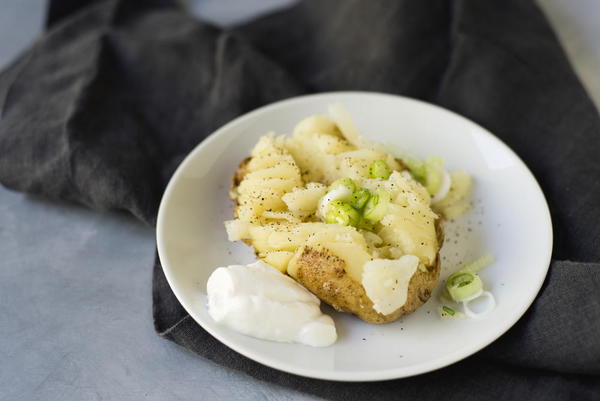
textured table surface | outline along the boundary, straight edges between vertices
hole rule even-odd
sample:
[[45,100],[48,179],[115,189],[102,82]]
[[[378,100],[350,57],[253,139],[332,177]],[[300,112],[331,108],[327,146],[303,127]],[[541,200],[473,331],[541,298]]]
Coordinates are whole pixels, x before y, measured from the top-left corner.
[[[71,204],[54,203],[12,192],[0,187],[0,346],[0,400],[153,400],[208,400],[217,399],[240,400],[294,400],[315,399],[312,395],[298,393],[216,365],[156,336],[153,330],[151,311],[151,271],[154,255],[154,231],[124,215],[93,212]],[[596,104],[600,105],[600,15],[600,3],[596,0],[541,0],[540,4],[555,28],[575,68]],[[3,0],[0,4],[0,67],[4,66],[40,34],[45,14],[45,0]],[[192,11],[218,23],[227,24],[277,6],[288,4],[293,0],[246,1],[222,0],[188,1]]]

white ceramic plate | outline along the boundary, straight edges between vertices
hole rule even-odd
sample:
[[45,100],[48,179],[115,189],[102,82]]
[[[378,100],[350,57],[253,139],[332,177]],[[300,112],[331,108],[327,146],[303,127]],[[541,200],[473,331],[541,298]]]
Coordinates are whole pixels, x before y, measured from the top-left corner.
[[[521,160],[505,145],[485,129],[458,115],[436,106],[403,97],[373,93],[339,92],[293,98],[261,108],[236,119],[218,130],[194,149],[179,167],[167,187],[160,206],[157,229],[158,250],[166,277],[177,298],[196,322],[228,347],[262,364],[291,373],[314,378],[347,381],[372,381],[405,377],[431,371],[456,362],[482,349],[508,330],[524,313],[536,296],[547,273],[552,249],[552,232],[550,216],[544,196],[533,176]],[[245,336],[215,324],[206,311],[206,280],[217,266],[251,263],[255,258],[250,248],[242,243],[228,243],[223,221],[232,218],[232,204],[227,197],[231,178],[240,160],[246,157],[260,136],[270,131],[289,134],[297,122],[310,115],[326,113],[328,105],[336,102],[344,103],[364,136],[384,143],[389,142],[420,156],[441,155],[449,169],[462,169],[471,173],[475,179],[474,208],[458,220],[446,225],[446,240],[442,251],[443,261],[442,280],[462,264],[489,252],[495,256],[496,262],[481,273],[485,284],[496,296],[497,308],[484,320],[441,320],[436,311],[439,304],[436,292],[430,301],[411,315],[388,325],[370,325],[348,314],[332,312],[339,335],[338,343],[326,348],[270,342]]]

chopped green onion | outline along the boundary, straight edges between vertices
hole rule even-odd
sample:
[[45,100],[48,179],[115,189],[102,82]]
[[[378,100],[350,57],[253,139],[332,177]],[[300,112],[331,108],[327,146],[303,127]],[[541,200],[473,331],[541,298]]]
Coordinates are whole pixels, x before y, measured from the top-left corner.
[[364,230],[373,231],[373,223],[370,222],[363,217],[362,215],[357,226],[356,227]]
[[457,312],[453,309],[447,306],[444,306],[442,307],[443,311],[452,316],[454,316],[456,313]]
[[348,189],[351,193],[355,191],[357,188],[355,183],[351,178],[347,177],[346,178],[342,178],[335,181],[331,184],[328,190],[329,191],[331,191],[339,188],[340,187],[344,187]]
[[347,203],[340,200],[335,200],[329,203],[327,213],[325,217],[326,222],[332,224],[339,224],[347,226],[357,226],[361,219],[360,213]]
[[390,195],[387,191],[379,189],[376,193],[371,196],[366,205],[364,211],[364,218],[370,222],[375,223],[382,219],[387,212],[389,204],[391,199]]
[[355,208],[355,209],[360,210],[364,207],[371,196],[370,192],[366,189],[362,188],[354,191],[349,201],[350,205]]
[[452,274],[448,279],[446,283],[446,288],[451,298],[455,301],[460,302],[480,294],[483,290],[483,284],[478,275],[472,273],[459,271],[459,272]]
[[[495,307],[495,299],[492,293],[483,289],[483,283],[477,273],[493,262],[493,258],[489,253],[473,262],[464,266],[459,270],[448,278],[446,284],[446,292],[453,300],[462,304],[465,315],[471,318],[480,318],[492,311]],[[476,312],[470,309],[469,303],[481,297],[488,298],[487,308],[481,312]],[[442,306],[443,312],[451,313],[445,309],[448,307]],[[457,312],[457,316],[461,313]]]
[[438,308],[438,312],[440,317],[445,320],[462,319],[466,317],[464,313],[457,309],[454,309],[444,305]]
[[392,170],[387,163],[383,160],[376,160],[370,165],[368,171],[370,179],[371,178],[387,180],[391,174]]
[[[463,301],[463,309],[466,315],[471,318],[478,319],[484,317],[494,309],[496,305],[495,297],[491,292],[487,291],[482,291],[479,296],[474,298]],[[474,311],[470,308],[470,302],[481,297],[488,298],[487,307],[483,310],[478,312]]]
[[443,158],[437,156],[433,156],[426,159],[425,164],[427,166],[440,168],[440,169],[444,167],[444,162]]
[[459,272],[473,273],[473,274],[477,273],[486,267],[493,263],[494,259],[491,254],[487,254],[469,264],[466,265],[459,270]]
[[415,157],[409,155],[405,155],[401,157],[403,163],[408,169],[415,179],[422,182],[425,178],[425,167],[423,162],[419,159]]
[[434,195],[438,191],[442,184],[443,178],[443,168],[444,162],[442,158],[436,157],[431,157],[426,160],[424,167],[425,175],[425,186],[428,191],[430,195]]

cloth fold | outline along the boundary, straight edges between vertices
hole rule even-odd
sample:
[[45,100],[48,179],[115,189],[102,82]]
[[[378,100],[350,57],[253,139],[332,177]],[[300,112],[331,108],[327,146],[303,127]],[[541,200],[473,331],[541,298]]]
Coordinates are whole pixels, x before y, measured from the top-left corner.
[[273,101],[305,93],[333,90],[371,90],[406,95],[439,104],[482,124],[512,147],[534,171],[548,199],[554,223],[555,245],[550,272],[541,293],[525,316],[503,337],[479,353],[452,366],[417,377],[380,383],[334,383],[297,377],[259,365],[226,348],[197,325],[185,312],[168,286],[157,257],[153,272],[153,315],[157,333],[214,362],[272,382],[330,399],[440,399],[456,400],[515,399],[597,399],[600,393],[600,227],[600,120],[596,110],[574,74],[545,18],[531,1],[403,0],[391,3],[384,0],[311,1],[231,29],[219,28],[193,18],[169,0],[97,0],[65,17],[59,8],[47,33],[0,76],[0,181],[5,187],[83,204],[96,209],[125,210],[150,225],[154,224],[158,202],[168,179],[184,155],[216,128],[240,114]]

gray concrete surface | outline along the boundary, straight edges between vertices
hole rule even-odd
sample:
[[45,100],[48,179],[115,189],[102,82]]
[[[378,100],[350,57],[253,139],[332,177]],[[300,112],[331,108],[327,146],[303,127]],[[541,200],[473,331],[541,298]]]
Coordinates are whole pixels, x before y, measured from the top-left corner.
[[[49,202],[15,193],[0,187],[0,400],[200,400],[307,400],[316,398],[263,382],[213,364],[154,335],[151,313],[151,268],[154,255],[154,231],[126,216],[109,213],[96,213],[74,205]],[[557,30],[571,60],[594,99],[600,105],[600,11],[598,0],[540,0],[540,4]],[[45,0],[0,0],[0,68],[9,62],[39,34],[44,15]],[[217,22],[226,24],[266,10],[265,2],[222,0],[188,1],[195,12]],[[269,0],[268,8],[291,1]]]

